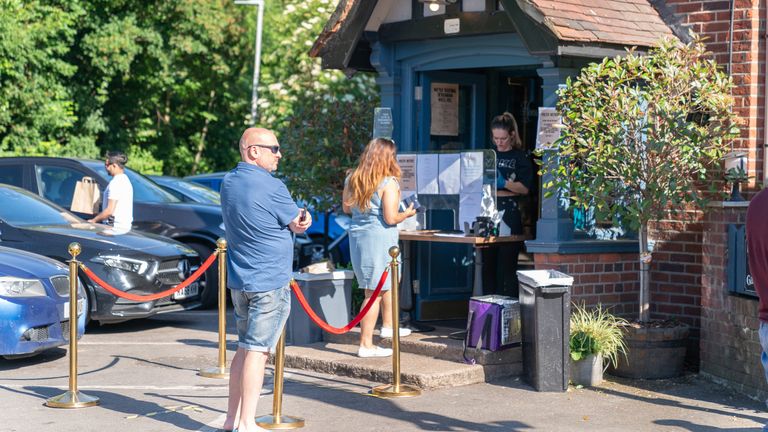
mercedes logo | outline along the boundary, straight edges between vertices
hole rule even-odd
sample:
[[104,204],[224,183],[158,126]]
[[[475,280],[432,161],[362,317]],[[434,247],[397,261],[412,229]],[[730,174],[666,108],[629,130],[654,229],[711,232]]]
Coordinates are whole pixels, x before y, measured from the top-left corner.
[[177,263],[178,275],[179,279],[182,281],[186,279],[189,273],[189,264],[187,260],[180,260],[178,264]]

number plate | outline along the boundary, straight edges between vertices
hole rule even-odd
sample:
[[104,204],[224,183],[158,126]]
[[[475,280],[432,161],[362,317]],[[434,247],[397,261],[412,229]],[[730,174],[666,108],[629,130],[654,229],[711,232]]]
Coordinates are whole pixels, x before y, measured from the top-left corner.
[[177,292],[173,294],[172,299],[177,300],[185,299],[189,297],[195,296],[199,293],[198,283],[193,283]]
[[[85,300],[84,298],[80,298],[77,302],[77,314],[78,316],[82,315],[84,310],[85,304]],[[63,310],[64,320],[68,320],[70,315],[70,304],[68,300],[64,305]]]

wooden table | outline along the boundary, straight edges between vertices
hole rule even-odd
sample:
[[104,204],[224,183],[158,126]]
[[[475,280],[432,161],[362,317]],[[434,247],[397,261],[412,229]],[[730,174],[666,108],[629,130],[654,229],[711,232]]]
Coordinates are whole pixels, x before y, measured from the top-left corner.
[[[433,230],[425,230],[421,231],[399,231],[399,239],[405,242],[414,241],[470,244],[474,246],[475,250],[474,264],[473,287],[472,296],[478,296],[483,295],[482,272],[483,261],[482,256],[482,250],[491,247],[502,245],[508,243],[522,242],[531,239],[531,236],[523,235],[517,235],[493,237],[488,237],[468,236],[461,234],[445,234],[439,231]],[[410,263],[410,245],[406,243],[403,248],[403,260]],[[410,286],[410,272],[408,272],[407,278],[404,270],[403,279],[403,286]]]

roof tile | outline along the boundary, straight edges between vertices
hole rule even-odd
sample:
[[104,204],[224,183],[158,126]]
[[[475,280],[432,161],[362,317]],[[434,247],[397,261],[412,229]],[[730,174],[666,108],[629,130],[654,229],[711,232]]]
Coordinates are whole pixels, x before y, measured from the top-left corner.
[[557,2],[550,0],[526,0],[539,10],[544,18],[544,23],[562,40],[610,43],[624,45],[653,46],[661,36],[674,37],[673,33],[664,22],[648,0],[562,0]]

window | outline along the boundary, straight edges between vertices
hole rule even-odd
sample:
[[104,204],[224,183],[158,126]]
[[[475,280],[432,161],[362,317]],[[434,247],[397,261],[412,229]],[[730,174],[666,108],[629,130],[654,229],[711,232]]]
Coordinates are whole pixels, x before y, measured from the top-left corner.
[[64,208],[70,209],[74,192],[77,182],[87,175],[80,171],[65,167],[38,165],[35,171],[38,188],[38,194]]
[[[134,202],[163,203],[177,203],[182,201],[169,193],[153,182],[136,172],[126,168],[125,173],[129,179],[132,185]],[[94,170],[105,180],[109,181],[111,178],[107,172],[103,162],[99,163],[87,164],[90,168]]]
[[8,184],[13,185],[19,187],[23,187],[23,167],[19,165],[14,166],[0,166],[0,183]]
[[3,204],[0,208],[0,218],[11,225],[22,226],[49,225],[67,225],[81,221],[70,213],[64,212],[60,209],[32,194],[26,191],[22,192],[0,187],[0,200]]

